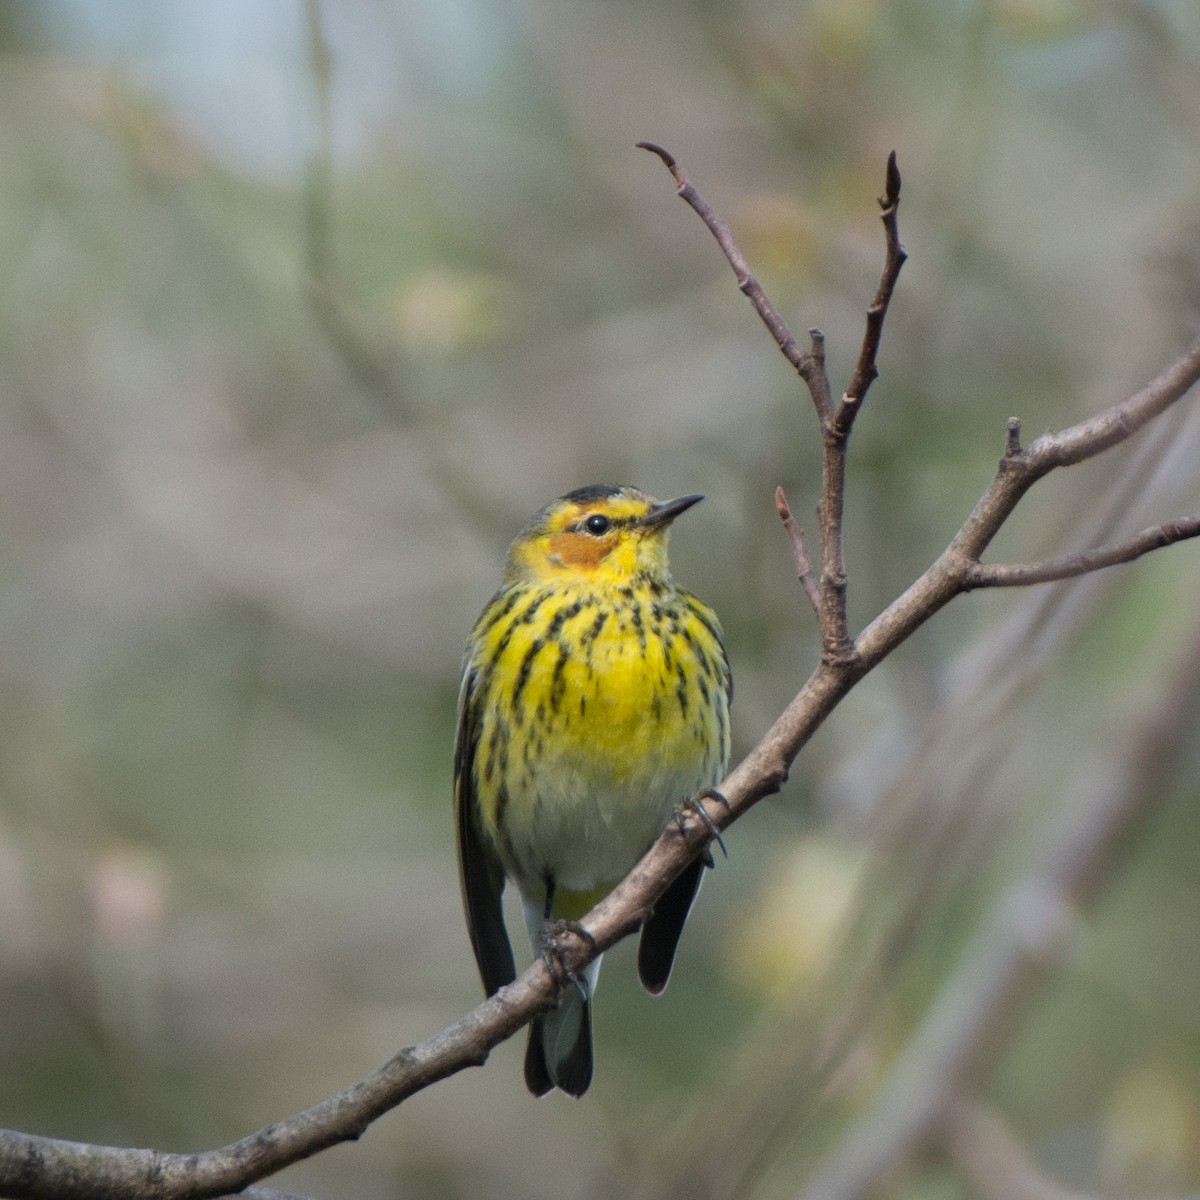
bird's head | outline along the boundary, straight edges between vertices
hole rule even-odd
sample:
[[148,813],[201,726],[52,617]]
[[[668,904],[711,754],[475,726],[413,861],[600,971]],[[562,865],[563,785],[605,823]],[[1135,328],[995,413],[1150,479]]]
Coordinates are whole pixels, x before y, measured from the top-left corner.
[[506,572],[506,582],[536,582],[567,579],[598,584],[620,584],[640,574],[666,583],[669,579],[667,544],[670,525],[676,517],[702,499],[698,494],[661,502],[630,486],[594,485],[575,490],[548,505],[535,515],[511,545]]

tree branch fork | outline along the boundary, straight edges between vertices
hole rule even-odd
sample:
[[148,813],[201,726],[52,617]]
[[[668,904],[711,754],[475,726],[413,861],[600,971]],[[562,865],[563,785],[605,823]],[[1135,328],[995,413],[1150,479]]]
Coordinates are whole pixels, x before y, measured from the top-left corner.
[[[888,159],[881,209],[886,255],[878,289],[867,309],[863,339],[851,380],[836,405],[826,370],[823,334],[810,329],[808,350],[801,348],[745,261],[728,227],[696,191],[672,155],[657,145],[639,143],[663,161],[683,198],[709,229],[760,319],[809,392],[823,440],[823,480],[818,510],[819,566],[814,568],[781,488],[775,504],[790,541],[798,576],[817,616],[823,656],[810,677],[757,744],[719,786],[728,807],[713,799],[700,800],[709,821],[690,814],[670,826],[621,884],[583,920],[590,938],[566,937],[562,965],[572,973],[640,926],[670,883],[713,837],[783,784],[797,754],[849,689],[954,597],[979,588],[1022,586],[1081,575],[1135,559],[1148,552],[1200,534],[1200,514],[1164,523],[1105,546],[1032,563],[984,564],[981,556],[1027,491],[1049,472],[1095,457],[1122,442],[1174,404],[1200,379],[1200,339],[1137,393],[1082,422],[1021,447],[1019,424],[1011,419],[996,475],[954,538],[933,564],[854,638],[848,631],[842,528],[848,442],[877,369],[884,322],[905,255],[897,233],[901,182],[894,152]],[[491,1050],[555,1003],[561,981],[539,959],[516,981],[437,1034],[399,1052],[383,1065],[322,1102],[222,1148],[190,1154],[90,1145],[0,1129],[0,1195],[14,1198],[179,1200],[230,1194],[279,1195],[250,1185],[307,1156],[360,1136],[370,1123],[418,1091],[465,1068],[484,1064]]]

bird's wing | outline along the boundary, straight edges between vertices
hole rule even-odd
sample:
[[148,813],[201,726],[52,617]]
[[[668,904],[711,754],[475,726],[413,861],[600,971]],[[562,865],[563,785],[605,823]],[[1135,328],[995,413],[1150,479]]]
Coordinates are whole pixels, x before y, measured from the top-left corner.
[[479,734],[478,693],[478,672],[468,664],[464,672],[459,694],[457,730],[454,760],[455,815],[460,879],[468,931],[486,994],[490,996],[516,978],[512,951],[504,923],[501,899],[504,886],[504,869],[480,832],[474,763]]

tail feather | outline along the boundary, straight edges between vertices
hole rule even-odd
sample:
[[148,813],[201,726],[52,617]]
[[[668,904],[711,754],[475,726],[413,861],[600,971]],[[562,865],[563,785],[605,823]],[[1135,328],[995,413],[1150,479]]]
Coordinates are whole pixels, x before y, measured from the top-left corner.
[[525,1081],[529,1091],[536,1097],[541,1097],[553,1090],[555,1084],[549,1073],[544,1045],[543,1018],[539,1016],[530,1024],[524,1066]]
[[580,989],[591,991],[589,984],[583,981],[579,988],[570,985],[561,993],[559,1007],[538,1018],[531,1024],[525,1060],[525,1078],[528,1089],[536,1096],[544,1095],[556,1087],[573,1096],[580,1097],[587,1091],[592,1079],[593,1059],[590,999],[585,999]]

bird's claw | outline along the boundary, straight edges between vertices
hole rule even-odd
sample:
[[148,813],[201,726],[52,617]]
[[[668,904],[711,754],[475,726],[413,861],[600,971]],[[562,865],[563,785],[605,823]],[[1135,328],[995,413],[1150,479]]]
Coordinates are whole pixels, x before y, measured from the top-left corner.
[[555,921],[547,920],[543,922],[541,933],[541,958],[556,985],[562,987],[568,983],[572,983],[584,1001],[589,999],[586,984],[567,966],[564,949],[560,943],[564,934],[574,935],[594,950],[597,946],[593,935],[578,921],[562,919]]
[[[728,801],[716,788],[706,788],[695,796],[687,798],[675,811],[675,819],[681,835],[686,834],[685,813],[689,812],[695,815],[708,831],[711,841],[718,845],[724,857],[728,858],[728,852],[720,832],[701,802],[704,798],[718,801],[727,811],[731,808]],[[714,863],[710,850],[707,854],[707,866],[712,867]]]

